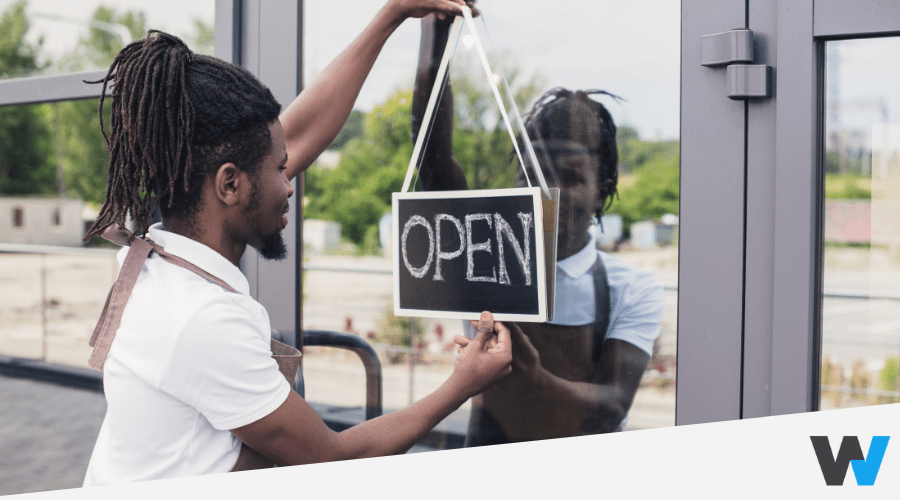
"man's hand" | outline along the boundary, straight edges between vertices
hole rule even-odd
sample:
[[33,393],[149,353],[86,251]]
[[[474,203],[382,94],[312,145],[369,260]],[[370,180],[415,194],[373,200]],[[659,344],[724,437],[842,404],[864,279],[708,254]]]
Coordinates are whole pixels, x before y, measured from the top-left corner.
[[[536,389],[544,389],[548,383],[549,374],[541,365],[539,353],[525,334],[515,323],[510,323],[508,329],[511,335],[512,347],[512,370],[506,381],[517,380]],[[458,352],[473,341],[463,336],[455,336],[454,341],[459,345]],[[469,322],[475,327],[479,327],[479,323],[473,321]],[[503,326],[500,322],[495,324]]]
[[427,15],[434,13],[442,20],[452,16],[462,15],[461,7],[467,3],[462,0],[393,0],[387,5],[392,8],[398,20],[402,21],[407,18],[421,18]]
[[455,335],[454,340],[459,346],[454,372],[451,376],[464,392],[470,396],[477,394],[507,375],[511,372],[512,349],[509,329],[501,323],[493,321],[493,317],[490,312],[484,311],[478,323],[472,322],[479,330],[474,340]]
[[513,350],[513,360],[512,364],[513,370],[511,377],[522,378],[525,383],[538,389],[543,389],[547,386],[549,373],[541,365],[539,353],[529,339],[515,323],[510,323],[510,327]]

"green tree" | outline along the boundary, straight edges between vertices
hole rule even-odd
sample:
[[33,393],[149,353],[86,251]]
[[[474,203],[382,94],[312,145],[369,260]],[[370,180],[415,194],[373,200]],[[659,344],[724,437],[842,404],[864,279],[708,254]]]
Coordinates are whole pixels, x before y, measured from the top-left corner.
[[[332,220],[341,223],[343,235],[371,254],[379,248],[377,223],[382,215],[390,210],[392,193],[400,190],[412,154],[411,127],[412,90],[400,90],[369,113],[354,111],[332,148],[340,147],[340,141],[344,141],[340,161],[336,169],[330,171],[314,167],[306,172],[304,190],[309,202],[305,209],[305,217]],[[453,143],[454,155],[462,166],[471,189],[489,189],[514,187],[519,162],[511,161],[512,143],[492,94],[480,68],[464,58],[452,76],[455,108]],[[536,96],[541,84],[537,75],[524,83],[518,71],[508,63],[502,72],[507,75],[517,105],[522,109]],[[356,120],[362,125],[360,130]]]
[[79,40],[72,52],[64,56],[58,64],[67,71],[81,71],[92,68],[107,68],[112,62],[116,54],[130,41],[144,38],[146,34],[146,19],[144,13],[139,11],[126,11],[121,13],[110,7],[99,6],[95,10],[90,19],[109,25],[119,25],[126,28],[132,40],[123,40],[118,31],[95,26],[89,27],[87,36]]
[[330,150],[340,150],[352,139],[359,136],[363,133],[366,114],[359,110],[355,109],[351,111],[346,122],[332,143],[328,148]]
[[[17,195],[49,194],[54,192],[56,173],[52,158],[51,134],[45,117],[46,109],[38,104],[0,107],[0,194]],[[18,1],[0,15],[0,78],[14,78],[34,73],[44,67],[38,61],[42,40],[33,45],[24,40],[30,26],[25,13],[25,1]]]
[[201,20],[195,18],[194,23],[196,30],[196,34],[188,38],[189,44],[194,52],[198,54],[213,55],[214,51],[214,27],[206,24]]
[[14,78],[32,74],[43,67],[37,62],[43,39],[39,40],[36,46],[26,42],[24,38],[29,29],[29,22],[25,13],[26,1],[20,0],[12,5],[0,15],[0,78]]
[[400,91],[366,115],[362,134],[350,140],[342,150],[340,162],[336,169],[329,171],[308,172],[306,188],[309,203],[306,209],[306,217],[333,220],[341,223],[343,235],[358,244],[362,243],[369,227],[376,226],[380,217],[390,209],[391,194],[401,186],[412,153],[410,116],[412,96],[412,91]]
[[[513,145],[492,91],[485,77],[480,61],[471,53],[462,52],[455,56],[451,74],[455,113],[453,139],[454,156],[463,168],[470,189],[494,189],[515,187],[515,180],[519,165],[515,157]],[[492,67],[500,74],[505,75],[512,95],[507,94],[502,83],[499,87],[510,118],[514,123],[510,99],[514,101],[519,110],[526,110],[531,102],[538,96],[539,89],[545,86],[543,76],[537,73],[525,81],[517,64],[507,54],[493,57]],[[518,132],[518,127],[513,125],[514,131]]]
[[[98,111],[99,99],[78,100],[52,104],[55,108],[50,114],[54,131],[59,134],[60,155],[68,194],[77,196],[89,202],[99,204],[104,201],[109,159],[105,141],[99,127]],[[116,55],[123,47],[123,40],[115,33],[93,27],[88,30],[87,36],[79,41],[74,51],[63,57],[63,65],[73,72],[95,67],[105,67],[111,64]],[[146,35],[146,22],[144,13],[133,11],[119,12],[112,8],[100,6],[93,12],[92,19],[103,23],[118,24],[127,28],[132,39],[140,39]],[[104,122],[108,130],[110,122],[110,108],[107,100],[104,111]]]
[[[885,365],[880,373],[880,389],[883,391],[900,391],[900,360],[896,357],[890,357],[885,360]],[[881,396],[877,399],[879,404],[893,403],[898,401],[898,397]]]
[[617,195],[607,213],[621,214],[626,230],[633,223],[643,220],[656,219],[668,213],[677,215],[679,211],[679,184],[680,180],[679,161],[679,141],[642,141],[635,129],[626,125],[619,125],[617,129],[617,146],[619,153],[619,167],[620,177]]
[[679,165],[677,157],[661,156],[655,156],[642,163],[640,167],[634,173],[634,182],[629,185],[620,184],[618,197],[607,212],[620,214],[623,219],[623,225],[627,228],[633,223],[641,220],[656,219],[667,213],[678,214],[679,206]]
[[[57,115],[53,115],[53,119],[59,119],[60,125],[58,129],[60,136],[59,140],[67,193],[92,203],[100,204],[104,201],[108,170],[109,156],[104,138],[100,132],[98,114],[99,99],[55,103]],[[108,130],[111,114],[108,101],[104,107],[104,122]]]

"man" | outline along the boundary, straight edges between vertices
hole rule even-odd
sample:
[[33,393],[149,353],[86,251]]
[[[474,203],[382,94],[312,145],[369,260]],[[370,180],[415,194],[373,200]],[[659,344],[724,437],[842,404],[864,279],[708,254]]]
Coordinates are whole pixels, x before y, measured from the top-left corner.
[[[616,128],[605,106],[589,97],[600,91],[574,92],[559,87],[544,94],[526,116],[525,127],[549,185],[560,188],[555,316],[551,322],[510,324],[514,349],[513,374],[474,399],[466,445],[473,446],[581,435],[622,430],[639,382],[652,354],[653,344],[659,333],[664,304],[663,290],[655,276],[618,258],[597,250],[589,229],[616,192],[617,172]],[[448,83],[441,96],[419,172],[425,190],[466,190],[467,180],[452,151],[452,94]],[[413,106],[413,133],[423,133],[418,128],[448,36],[449,24],[432,16],[422,19],[423,32]],[[517,186],[527,186],[525,172],[519,169]],[[520,151],[526,151],[520,137]]]
[[[123,267],[94,335],[91,365],[103,369],[108,408],[87,472],[85,486],[213,473],[259,466],[267,462],[289,465],[402,453],[463,402],[510,371],[509,331],[484,312],[476,345],[461,348],[454,372],[438,390],[409,408],[364,423],[341,433],[334,433],[292,388],[280,370],[296,369],[298,353],[270,347],[270,326],[265,309],[248,295],[249,285],[237,266],[247,244],[258,249],[264,258],[279,259],[287,254],[281,236],[292,190],[290,179],[308,167],[340,130],[365,78],[386,39],[404,19],[432,13],[449,16],[460,14],[461,0],[390,0],[365,30],[279,117],[280,107],[269,90],[247,71],[211,57],[194,55],[180,39],[157,31],[121,50],[103,83],[113,85],[111,129],[107,139],[111,157],[106,203],[86,238],[102,233],[131,246],[119,254]],[[143,238],[118,230],[129,214]],[[162,212],[162,223],[148,227],[156,206]]]

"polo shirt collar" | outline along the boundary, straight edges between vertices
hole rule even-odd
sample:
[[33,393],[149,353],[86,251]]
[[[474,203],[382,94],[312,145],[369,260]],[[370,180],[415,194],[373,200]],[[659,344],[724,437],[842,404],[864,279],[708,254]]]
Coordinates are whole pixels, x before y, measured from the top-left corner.
[[574,254],[558,262],[558,268],[571,278],[579,278],[589,271],[596,261],[598,254],[594,247],[594,240],[591,236],[587,245]]
[[236,291],[245,295],[249,295],[249,285],[248,281],[241,271],[223,256],[211,248],[195,240],[161,229],[161,223],[156,223],[149,228],[149,234],[152,241],[161,246],[169,253],[182,258],[224,281]]

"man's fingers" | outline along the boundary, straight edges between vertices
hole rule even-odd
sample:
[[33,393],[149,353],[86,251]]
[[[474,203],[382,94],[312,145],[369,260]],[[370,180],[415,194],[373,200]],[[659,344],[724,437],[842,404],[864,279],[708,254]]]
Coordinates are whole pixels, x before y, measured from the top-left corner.
[[471,341],[472,339],[459,335],[455,335],[453,339],[453,340],[458,346],[463,347],[467,346]]
[[470,8],[471,12],[473,18],[480,16],[480,12],[475,6],[475,2],[473,1],[465,1],[466,5]]
[[537,358],[538,354],[531,341],[524,333],[518,325],[514,323],[509,323],[509,329],[511,334],[511,338],[517,355],[521,357],[525,356],[529,358]]
[[503,323],[497,322],[494,325],[497,335],[496,340],[496,344],[489,349],[493,352],[510,353],[511,355],[512,341],[511,343],[510,329],[506,327]]
[[524,333],[521,329],[516,323],[509,323],[508,329],[509,328],[512,341],[518,344],[523,342],[523,341],[527,342],[528,340]]
[[474,340],[484,345],[493,333],[494,329],[494,323],[492,314],[487,311],[483,311],[477,324],[477,325],[473,323],[477,330],[477,334]]
[[443,14],[450,17],[460,15],[462,15],[462,11],[461,7],[467,5],[463,0],[447,0],[446,4],[443,10]]

